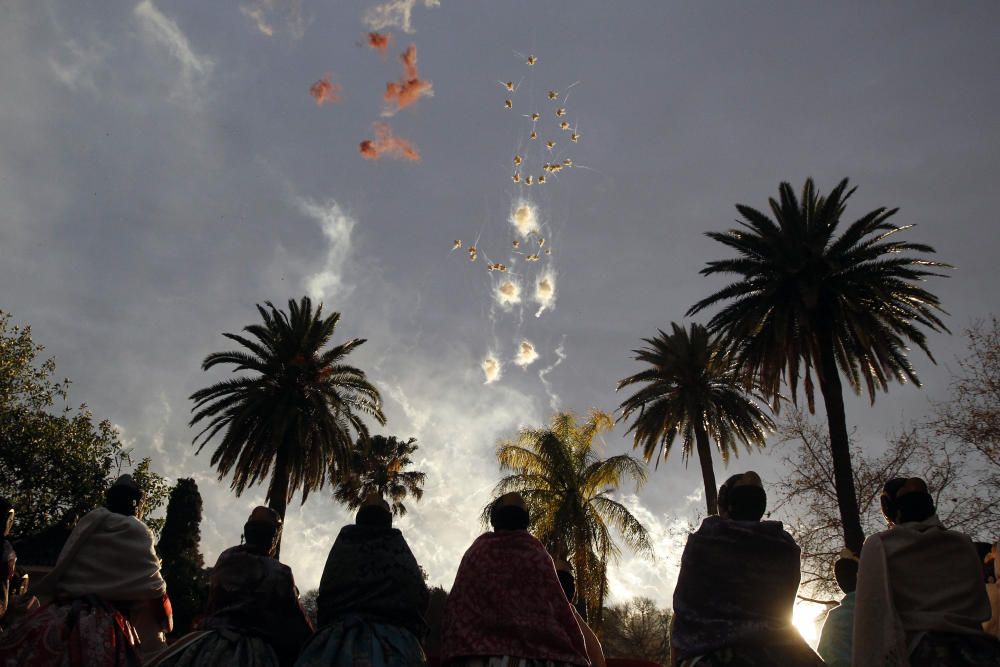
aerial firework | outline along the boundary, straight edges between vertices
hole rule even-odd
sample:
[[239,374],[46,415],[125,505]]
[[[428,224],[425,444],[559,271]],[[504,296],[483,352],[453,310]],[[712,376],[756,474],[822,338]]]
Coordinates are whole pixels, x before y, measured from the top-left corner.
[[387,55],[388,49],[392,42],[392,35],[387,33],[369,32],[367,35],[367,45],[371,48],[379,52],[384,59]]
[[539,231],[539,224],[537,216],[537,211],[534,205],[525,200],[517,200],[514,206],[509,219],[510,222],[521,236],[526,236]]
[[415,103],[422,97],[433,95],[432,82],[420,79],[417,67],[417,52],[415,44],[411,44],[400,56],[405,72],[404,77],[399,81],[387,83],[383,99],[388,104],[382,115],[388,116]]
[[391,127],[387,123],[377,122],[373,124],[375,139],[367,139],[361,142],[359,150],[363,158],[376,160],[384,156],[399,159],[414,161],[420,161],[420,156],[415,146],[407,140],[393,135]]
[[328,102],[338,102],[340,99],[340,94],[342,90],[342,85],[332,83],[330,75],[326,75],[321,79],[313,84],[308,91],[315,100],[318,106]]
[[533,298],[536,303],[540,306],[535,316],[539,318],[546,309],[551,309],[554,305],[556,294],[556,290],[555,275],[553,271],[549,270],[537,278]]
[[514,363],[520,367],[525,368],[536,360],[537,360],[539,355],[530,341],[523,340],[520,344]]
[[482,361],[481,366],[485,376],[485,384],[491,384],[500,378],[502,369],[499,361],[494,355],[490,354]]
[[521,288],[519,283],[515,279],[503,279],[496,287],[495,296],[497,303],[504,307],[508,307],[521,302]]

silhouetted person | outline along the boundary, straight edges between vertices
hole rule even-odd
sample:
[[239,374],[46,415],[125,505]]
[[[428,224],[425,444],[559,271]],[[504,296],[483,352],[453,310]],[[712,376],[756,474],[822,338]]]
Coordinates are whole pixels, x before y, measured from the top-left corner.
[[689,536],[682,557],[681,568],[673,599],[674,621],[671,642],[676,664],[682,667],[696,663],[700,667],[715,667],[719,665],[781,665],[785,667],[813,667],[823,664],[792,625],[792,611],[800,579],[800,549],[778,521],[760,521],[766,509],[766,495],[756,472],[731,476],[719,490],[719,516],[706,517],[697,532]]
[[981,562],[969,537],[945,528],[936,515],[934,502],[924,481],[918,478],[898,478],[886,482],[881,498],[882,510],[890,529],[871,536],[865,542],[860,559],[854,628],[853,663],[855,667],[880,667],[885,664],[966,666],[1000,664],[1000,642],[982,631],[982,623],[990,618],[990,606],[984,586]]
[[835,578],[844,595],[839,605],[829,611],[823,627],[817,651],[829,667],[851,667],[852,654],[855,595],[859,562],[857,556],[845,547],[834,565]]
[[572,603],[576,593],[575,580],[572,569],[569,563],[563,560],[556,560],[555,564],[557,575],[567,599],[571,604],[572,611],[585,640],[585,645],[592,667],[605,667],[606,663],[602,646],[599,639]]
[[357,514],[355,524],[343,527],[330,551],[320,584],[317,602],[319,629],[297,660],[296,667],[354,666],[381,667],[404,665],[416,667],[427,663],[420,641],[427,628],[422,614],[428,605],[429,593],[419,566],[401,532],[392,527],[392,515],[387,503],[376,495],[367,499]]
[[291,569],[274,558],[282,523],[278,514],[271,508],[260,506],[253,510],[244,526],[244,544],[227,549],[219,557],[212,571],[208,604],[198,631],[188,634],[150,664],[162,667],[189,667],[219,665],[250,665],[254,667],[288,667],[293,664],[301,648],[312,634],[313,629],[299,600]]
[[518,493],[500,496],[491,507],[490,518],[494,531],[479,536],[464,555],[446,603],[442,634],[442,664],[452,667],[485,667],[489,665],[508,665],[515,667],[522,661],[554,667],[569,665],[586,666],[590,664],[583,636],[572,609],[561,587],[552,559],[538,540],[528,533],[530,518],[523,499]]

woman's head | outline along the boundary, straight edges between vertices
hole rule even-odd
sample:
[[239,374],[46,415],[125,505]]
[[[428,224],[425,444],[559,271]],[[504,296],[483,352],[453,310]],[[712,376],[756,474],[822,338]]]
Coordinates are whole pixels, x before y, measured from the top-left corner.
[[893,478],[885,483],[881,496],[881,505],[884,516],[890,526],[901,523],[916,522],[923,521],[933,516],[936,510],[933,499],[928,490],[926,483],[920,478]]
[[143,494],[131,475],[124,474],[120,476],[107,491],[106,498],[106,507],[112,512],[128,516],[139,516]]
[[557,576],[568,601],[573,602],[575,595],[575,577],[574,579],[572,568],[568,562],[560,559],[554,561]]
[[271,508],[263,506],[258,506],[251,513],[244,527],[243,534],[247,545],[270,556],[274,554],[280,536],[282,521],[277,512]]
[[719,515],[723,518],[745,521],[759,521],[764,515],[766,508],[766,495],[759,475],[753,471],[731,476],[719,489],[718,501]]
[[389,506],[387,502],[377,495],[367,497],[356,515],[356,526],[376,528],[391,528],[392,524],[392,514]]
[[857,579],[859,564],[859,560],[858,556],[845,547],[841,552],[837,560],[834,565],[834,574],[838,585],[844,593],[850,593],[855,591],[857,586]]
[[530,523],[530,517],[523,497],[517,493],[507,493],[495,500],[490,509],[490,522],[495,531],[527,530]]

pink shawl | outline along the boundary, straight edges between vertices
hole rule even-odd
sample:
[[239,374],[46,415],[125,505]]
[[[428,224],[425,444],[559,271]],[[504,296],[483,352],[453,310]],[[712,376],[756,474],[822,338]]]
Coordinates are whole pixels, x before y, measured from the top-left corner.
[[557,577],[552,559],[538,540],[525,531],[502,531],[481,535],[465,553],[447,600],[442,623],[442,662],[455,658],[482,656],[506,656],[562,662],[584,666],[589,665],[584,639]]

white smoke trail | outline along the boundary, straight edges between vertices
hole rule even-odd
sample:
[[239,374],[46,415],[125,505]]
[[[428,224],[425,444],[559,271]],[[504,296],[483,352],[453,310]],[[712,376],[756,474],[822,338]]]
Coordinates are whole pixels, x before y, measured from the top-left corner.
[[540,370],[538,376],[544,387],[546,394],[549,398],[550,402],[550,407],[553,412],[558,412],[560,408],[561,402],[560,397],[552,391],[551,383],[546,377],[567,358],[564,345],[566,338],[564,334],[559,344],[554,351],[557,359],[554,363]]

